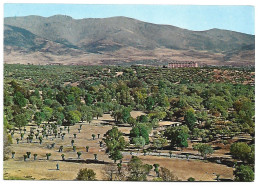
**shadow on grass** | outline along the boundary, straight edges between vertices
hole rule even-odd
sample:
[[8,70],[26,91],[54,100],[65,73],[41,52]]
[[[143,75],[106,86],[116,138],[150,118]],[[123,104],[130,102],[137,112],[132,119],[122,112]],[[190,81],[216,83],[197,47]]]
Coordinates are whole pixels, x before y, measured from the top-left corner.
[[81,163],[86,163],[91,164],[89,163],[94,164],[112,164],[110,162],[100,161],[101,160],[87,159],[86,160],[80,159],[70,159],[68,160],[62,160],[65,162]]

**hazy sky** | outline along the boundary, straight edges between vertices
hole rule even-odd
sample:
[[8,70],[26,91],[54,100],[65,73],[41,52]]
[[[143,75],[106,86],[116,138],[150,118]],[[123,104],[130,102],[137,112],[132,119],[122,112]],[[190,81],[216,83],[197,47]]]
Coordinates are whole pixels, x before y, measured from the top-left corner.
[[76,19],[85,18],[103,18],[117,16],[124,16],[138,19],[144,21],[159,24],[166,24],[197,31],[215,28],[231,30],[251,34],[255,34],[254,27],[255,23],[254,16],[254,6],[201,6],[179,5],[91,5],[83,4],[85,5],[61,4],[4,4],[4,17],[22,16],[33,15],[38,15],[46,17],[58,14],[68,15]]

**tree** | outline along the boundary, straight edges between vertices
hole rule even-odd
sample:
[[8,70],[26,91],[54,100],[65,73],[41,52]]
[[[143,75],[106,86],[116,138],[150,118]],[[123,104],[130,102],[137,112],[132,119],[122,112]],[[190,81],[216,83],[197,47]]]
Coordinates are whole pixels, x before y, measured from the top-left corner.
[[13,99],[15,104],[19,106],[21,108],[26,106],[27,102],[26,98],[24,96],[21,92],[16,92],[14,95]]
[[106,152],[109,153],[109,158],[110,158],[116,162],[118,160],[122,159],[123,155],[122,157],[121,151],[125,149],[126,143],[123,136],[122,132],[119,131],[117,127],[113,127],[110,131],[109,129],[104,136],[104,139],[103,139],[106,144],[107,147]]
[[30,158],[31,154],[31,152],[26,152],[27,156],[27,158]]
[[122,167],[122,163],[118,163],[117,166],[118,172],[120,175]]
[[145,181],[147,180],[147,176],[149,173],[151,169],[150,166],[147,165],[142,163],[141,159],[133,155],[130,161],[127,166],[127,169],[130,175],[129,176],[127,179],[127,180],[132,181]]
[[248,157],[251,151],[250,145],[249,147],[248,144],[243,142],[236,142],[238,143],[233,143],[230,148],[230,152],[234,157],[243,161],[245,161],[249,158]]
[[170,159],[172,156],[172,151],[169,151]]
[[154,164],[153,167],[154,165],[154,170],[156,173],[158,178],[159,176],[159,164]]
[[63,113],[58,111],[54,111],[53,116],[56,121],[57,125],[62,125],[63,122],[65,117]]
[[137,137],[133,138],[133,145],[134,143],[136,147],[141,148],[145,146],[145,139],[141,136],[139,137]]
[[45,119],[45,114],[42,112],[36,112],[34,115],[34,119],[35,123],[39,126]]
[[49,158],[51,155],[51,153],[47,153],[46,155],[48,161],[49,159]]
[[147,110],[152,110],[155,104],[155,101],[153,97],[150,96],[146,98],[146,102]]
[[250,182],[254,181],[254,172],[250,166],[245,165],[241,165],[237,167],[236,168],[234,172],[235,177],[235,181]]
[[164,133],[164,137],[165,135],[168,140],[171,140],[171,146],[174,147],[178,147],[182,148],[184,147],[188,147],[188,143],[187,141],[189,134],[189,130],[187,126],[179,126],[177,127],[171,127],[167,128],[165,132]]
[[59,148],[59,152],[62,152],[63,150],[63,146],[60,146]]
[[130,112],[131,112],[131,108],[124,107],[120,107],[120,109],[115,110],[112,112],[112,116],[113,116],[116,122],[124,123],[128,123],[129,122],[131,117]]
[[66,114],[65,118],[70,125],[73,125],[81,120],[81,115],[79,111],[75,110],[76,111],[69,111],[67,115]]
[[65,99],[66,103],[69,105],[75,104],[75,96],[72,94],[70,94],[66,96]]
[[102,108],[97,107],[97,108],[94,109],[93,114],[94,115],[98,118],[97,119],[103,115],[103,111]]
[[157,150],[161,148],[161,149],[165,146],[167,145],[167,140],[163,138],[157,138],[159,139],[154,139],[153,142],[153,148],[154,146]]
[[42,136],[40,136],[39,139],[40,144],[42,144],[42,140],[43,140]]
[[160,167],[159,176],[161,179],[162,177],[162,181],[167,181],[165,182],[174,181],[178,181],[178,178],[172,174],[172,173],[169,169],[162,167]]
[[189,128],[191,130],[192,130],[197,120],[195,116],[194,111],[193,109],[190,109],[186,111],[184,118],[185,122]]
[[90,94],[88,92],[85,96],[84,101],[85,99],[85,104],[89,106],[92,105],[93,101],[93,96]]
[[86,121],[90,123],[93,119],[93,113],[90,111],[89,111],[85,114],[86,118]]
[[193,149],[198,151],[201,155],[202,157],[206,158],[208,154],[209,155],[212,154],[214,151],[212,147],[208,144],[204,144],[201,143],[193,145]]
[[20,128],[26,126],[28,123],[28,116],[27,118],[26,114],[19,114],[14,117],[14,121],[16,124],[16,126]]
[[123,123],[127,123],[129,118],[131,117],[130,113],[131,109],[129,108],[123,108],[122,113],[122,121]]
[[142,115],[137,117],[137,121],[143,123],[147,123],[149,120],[147,116],[146,115]]
[[251,100],[245,97],[241,97],[236,101],[234,102],[233,106],[239,119],[241,123],[248,123],[251,127],[253,123],[252,118],[254,114],[254,105]]
[[131,117],[129,117],[127,121],[127,123],[131,125],[132,126],[133,126],[137,123],[136,122],[135,118]]
[[91,169],[83,168],[85,169],[80,169],[76,178],[76,180],[87,181],[91,181],[96,180],[96,173]]
[[45,120],[48,121],[48,124],[50,120],[51,120],[53,112],[53,109],[47,106],[46,106],[44,107],[43,108],[43,112],[45,116]]
[[84,121],[91,122],[91,121],[93,118],[92,109],[91,107],[86,105],[83,105],[79,107],[79,110],[82,115],[81,117],[81,121]]
[[255,164],[255,145],[253,144],[254,145],[250,145],[251,151],[248,155],[247,158],[247,162],[250,164]]
[[145,140],[145,144],[149,144],[149,136],[147,127],[143,124],[138,124],[136,125],[131,129],[130,134],[131,142],[132,140],[132,143],[134,138],[142,136]]
[[15,154],[14,150],[13,152],[12,150],[12,158],[14,158]]
[[82,153],[81,152],[77,152],[78,158],[79,160]]
[[193,138],[191,139],[197,139],[202,138],[202,139],[207,136],[206,135],[205,129],[193,128],[191,137]]

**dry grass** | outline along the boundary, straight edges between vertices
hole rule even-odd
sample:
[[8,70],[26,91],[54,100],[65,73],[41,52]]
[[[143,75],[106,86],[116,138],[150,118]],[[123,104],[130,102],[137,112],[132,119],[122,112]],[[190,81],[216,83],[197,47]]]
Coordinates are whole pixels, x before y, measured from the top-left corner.
[[233,169],[224,165],[222,165],[211,163],[207,163],[202,161],[192,160],[188,161],[185,159],[166,158],[154,156],[140,156],[140,157],[144,163],[151,164],[158,164],[162,167],[168,168],[176,176],[181,180],[185,181],[186,180],[190,177],[194,177],[196,181],[213,181],[216,177],[215,173],[216,174],[220,174],[220,178],[231,179],[233,178]]
[[[10,147],[10,151],[16,151],[15,158],[4,161],[4,176],[6,180],[13,177],[17,179],[25,179],[29,177],[36,180],[74,180],[76,177],[79,170],[83,168],[89,168],[94,170],[97,175],[97,180],[103,180],[103,171],[105,164],[67,162],[61,160],[61,154],[65,153],[65,158],[71,160],[77,160],[77,151],[83,152],[81,156],[82,162],[86,159],[94,159],[94,154],[98,154],[98,160],[113,163],[105,152],[105,148],[99,147],[99,143],[106,132],[112,128],[113,122],[107,123],[114,119],[108,114],[104,114],[103,117],[94,120],[90,123],[79,123],[71,127],[70,132],[64,131],[62,132],[66,133],[64,140],[57,137],[55,140],[54,136],[49,136],[49,139],[44,138],[41,146],[38,141],[34,139],[33,143],[26,143],[26,139],[17,144],[15,139],[19,136],[17,131],[15,134],[13,139],[14,143]],[[172,171],[179,179],[186,180],[190,177],[194,177],[196,180],[213,181],[215,177],[213,173],[220,174],[220,178],[232,178],[232,168],[222,165],[193,160],[188,161],[179,159],[171,159],[163,157],[147,156],[141,156],[143,162],[151,164],[157,163],[161,166],[165,167]],[[129,134],[131,127],[119,127],[119,130],[124,133]],[[23,156],[27,151],[31,152],[31,158],[24,162],[23,160]],[[176,153],[184,152],[197,153],[192,150],[190,143],[190,147],[182,151],[176,151]],[[131,112],[133,118],[145,113],[139,111]],[[129,155],[124,155],[123,161],[124,165],[132,157]],[[78,149],[74,153],[71,144],[72,139],[76,140],[74,144]],[[48,149],[47,145],[54,142],[57,143],[53,149]],[[46,153],[50,153],[52,154],[49,161],[46,160]],[[58,152],[58,150],[61,145],[65,148],[62,153]],[[38,154],[36,162],[33,160],[33,156],[34,152]],[[80,133],[78,133],[79,124],[82,124],[82,129]],[[59,164],[61,170],[56,170],[56,164]],[[85,147],[90,146],[89,152],[86,152]],[[77,133],[77,138],[74,139],[73,133]],[[92,134],[96,135],[95,141],[92,138]],[[224,150],[218,154],[224,155],[225,151]],[[100,134],[100,139],[97,138],[97,134]],[[125,136],[126,140],[130,141],[129,138]],[[27,132],[30,128],[27,125]],[[26,138],[28,131],[24,137]]]

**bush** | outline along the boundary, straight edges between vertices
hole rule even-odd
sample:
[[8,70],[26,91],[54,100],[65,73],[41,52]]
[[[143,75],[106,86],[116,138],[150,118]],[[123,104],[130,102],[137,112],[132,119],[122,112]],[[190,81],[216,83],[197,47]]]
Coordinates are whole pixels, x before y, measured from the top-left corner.
[[247,160],[248,156],[251,151],[250,145],[249,147],[248,144],[243,142],[236,142],[238,143],[233,143],[230,148],[230,152],[234,158],[235,158],[239,159],[243,161]]
[[240,166],[238,166],[234,172],[235,177],[235,181],[250,182],[254,181],[254,172],[250,166],[242,165]]
[[96,180],[96,174],[92,169],[88,169],[86,168],[84,169],[80,169],[80,170],[77,176],[76,180],[87,181],[91,181]]
[[191,177],[186,180],[190,182],[191,182],[195,181],[195,178]]

